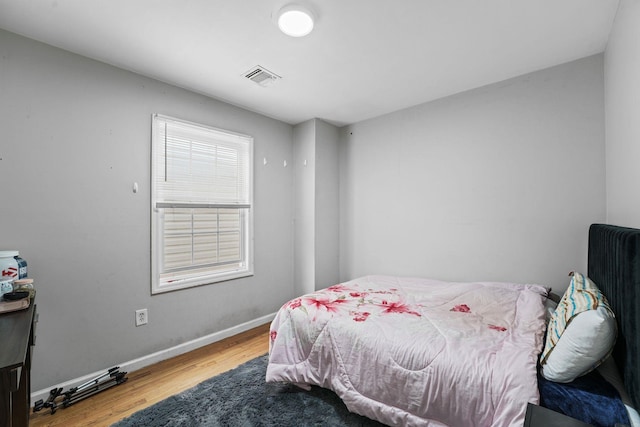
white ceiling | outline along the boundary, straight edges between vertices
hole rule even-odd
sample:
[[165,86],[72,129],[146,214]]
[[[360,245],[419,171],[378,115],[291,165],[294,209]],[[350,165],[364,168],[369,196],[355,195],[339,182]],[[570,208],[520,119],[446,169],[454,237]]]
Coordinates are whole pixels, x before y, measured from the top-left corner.
[[[0,28],[219,99],[292,124],[317,117],[338,125],[349,124],[459,92],[601,52],[605,49],[619,0],[298,0],[315,11],[317,18],[315,29],[309,36],[297,39],[281,34],[271,16],[288,0],[0,0]],[[258,64],[283,77],[270,87],[262,87],[244,77],[244,73]]]

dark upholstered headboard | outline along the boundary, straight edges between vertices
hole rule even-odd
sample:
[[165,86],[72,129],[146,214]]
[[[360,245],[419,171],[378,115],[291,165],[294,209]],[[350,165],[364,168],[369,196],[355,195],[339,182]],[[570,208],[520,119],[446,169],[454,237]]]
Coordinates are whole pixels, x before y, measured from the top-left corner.
[[613,356],[623,378],[626,390],[636,408],[640,408],[640,230],[631,228],[600,224],[592,224],[589,230],[588,263],[588,275],[596,284],[608,299],[617,319],[618,327],[618,338],[613,352]]

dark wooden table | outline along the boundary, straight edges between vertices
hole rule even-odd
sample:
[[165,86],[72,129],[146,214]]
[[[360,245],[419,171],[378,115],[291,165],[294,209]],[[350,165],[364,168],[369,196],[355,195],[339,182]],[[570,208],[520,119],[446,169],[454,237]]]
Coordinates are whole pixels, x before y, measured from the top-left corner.
[[36,309],[34,299],[28,308],[18,311],[0,314],[0,427],[17,427],[28,426],[30,409],[30,379],[31,357],[31,346],[35,344],[35,329]]
[[529,403],[527,409],[525,419],[524,427],[590,427],[591,425],[543,407]]

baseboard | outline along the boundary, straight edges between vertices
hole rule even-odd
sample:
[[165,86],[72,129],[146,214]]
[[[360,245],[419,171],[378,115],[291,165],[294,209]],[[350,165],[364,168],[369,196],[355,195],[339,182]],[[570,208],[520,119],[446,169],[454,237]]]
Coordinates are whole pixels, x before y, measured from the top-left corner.
[[[141,369],[152,364],[180,355],[204,346],[238,334],[272,321],[276,313],[272,313],[227,329],[183,343],[179,345],[144,356],[118,365],[121,371],[130,372]],[[31,394],[31,406],[40,399],[45,400],[49,397],[50,390],[57,388],[61,388],[65,391],[73,387],[75,387],[95,378],[105,371],[96,372],[55,385],[48,388],[36,391]],[[111,368],[111,365],[104,370]]]

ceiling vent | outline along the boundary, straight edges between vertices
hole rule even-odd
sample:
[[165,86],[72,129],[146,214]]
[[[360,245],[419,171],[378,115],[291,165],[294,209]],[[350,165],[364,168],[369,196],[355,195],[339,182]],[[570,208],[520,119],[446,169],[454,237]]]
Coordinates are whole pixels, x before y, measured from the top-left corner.
[[259,65],[257,65],[250,70],[244,74],[245,77],[261,86],[265,87],[270,86],[277,80],[281,78],[281,77]]

